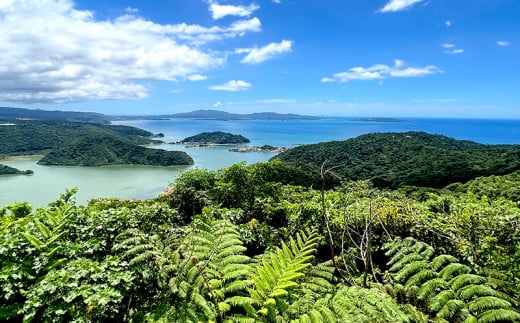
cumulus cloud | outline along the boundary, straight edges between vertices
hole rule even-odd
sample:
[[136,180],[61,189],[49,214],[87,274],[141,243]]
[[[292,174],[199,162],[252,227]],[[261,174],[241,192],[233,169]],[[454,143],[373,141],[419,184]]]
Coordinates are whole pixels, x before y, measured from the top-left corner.
[[452,26],[452,22],[449,20],[448,20],[444,22],[445,26],[447,27],[451,27]]
[[255,11],[260,8],[257,4],[252,4],[248,6],[221,5],[216,3],[210,3],[209,9],[212,14],[213,20],[217,20],[227,16],[232,16],[247,17],[251,15]]
[[292,48],[292,41],[287,40],[283,40],[278,43],[271,43],[265,46],[258,48],[249,48],[237,49],[234,53],[248,53],[241,61],[242,63],[253,64],[258,64],[263,62],[274,58],[285,53],[291,52]]
[[501,40],[496,42],[498,46],[502,46],[503,47],[508,46],[511,44],[507,41]]
[[367,68],[363,67],[354,67],[345,72],[334,73],[332,77],[325,77],[320,80],[324,83],[331,82],[336,82],[343,83],[354,80],[381,80],[393,77],[421,77],[433,74],[441,73],[440,69],[433,65],[429,65],[422,67],[414,67],[408,66],[403,60],[395,60],[394,65],[390,66],[381,64],[377,64]]
[[390,0],[384,7],[379,10],[379,12],[385,13],[386,12],[395,12],[405,10],[412,7],[413,6],[418,3],[426,1],[424,0]]
[[226,62],[223,54],[202,50],[198,45],[213,41],[236,37],[248,32],[261,31],[261,22],[256,18],[236,21],[225,27],[192,25],[184,23],[172,25],[155,23],[137,16],[134,9],[126,9],[126,14],[113,20],[97,21],[93,12],[75,9],[73,0],[2,0],[0,4],[0,89],[0,101],[33,103],[38,102],[53,103],[98,99],[146,98],[149,90],[143,81],[166,80],[202,80],[204,72],[221,66]]
[[245,81],[241,80],[232,80],[228,82],[220,85],[209,86],[210,91],[211,90],[226,91],[234,92],[239,91],[243,91],[248,90],[251,86],[251,84]]

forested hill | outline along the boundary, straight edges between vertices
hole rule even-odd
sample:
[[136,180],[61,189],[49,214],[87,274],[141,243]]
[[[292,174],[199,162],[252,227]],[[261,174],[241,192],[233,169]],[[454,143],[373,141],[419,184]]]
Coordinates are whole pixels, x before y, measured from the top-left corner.
[[317,168],[327,161],[327,167],[337,167],[334,171],[344,179],[357,180],[370,179],[377,187],[389,187],[394,188],[406,185],[441,187],[454,182],[463,182],[481,176],[506,174],[516,170],[520,169],[520,145],[486,145],[468,141],[463,141],[440,135],[434,135],[422,132],[407,132],[403,133],[377,133],[364,135],[343,141],[337,141],[300,146],[278,155],[274,158],[304,166],[312,165]]
[[33,174],[33,171],[31,170],[22,171],[12,167],[0,164],[0,176],[5,175],[29,175]]
[[193,164],[192,158],[185,153],[148,148],[140,146],[154,142],[153,133],[134,127],[115,125],[107,125],[60,121],[15,120],[7,125],[0,126],[0,155],[14,155],[38,153],[47,153],[39,163],[46,165],[62,165],[95,166],[118,164],[136,164],[168,166],[173,165],[188,165]]
[[140,129],[132,127],[94,124],[60,121],[39,121],[20,120],[14,121],[9,125],[0,126],[0,151],[0,155],[6,155],[21,154],[56,148],[64,145],[80,138],[96,136],[103,136],[124,139],[133,143],[141,145],[150,143],[153,133]]
[[193,160],[187,153],[178,151],[168,151],[157,149],[152,149],[133,144],[125,140],[108,137],[87,137],[76,140],[53,150],[43,157],[38,163],[42,165],[90,166],[99,166],[124,164],[143,165],[165,166],[180,165],[193,165]]
[[219,131],[213,132],[205,132],[186,138],[181,141],[183,143],[201,143],[222,144],[234,144],[249,143],[250,141],[249,139],[243,136]]

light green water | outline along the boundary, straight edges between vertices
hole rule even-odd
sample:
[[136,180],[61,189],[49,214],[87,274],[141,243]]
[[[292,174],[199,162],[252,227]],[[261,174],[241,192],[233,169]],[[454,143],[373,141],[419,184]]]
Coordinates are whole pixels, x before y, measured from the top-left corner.
[[143,199],[158,196],[179,173],[190,167],[165,167],[131,166],[85,167],[49,166],[41,166],[36,163],[42,156],[23,156],[0,161],[0,163],[23,170],[30,169],[34,171],[34,176],[0,176],[0,206],[17,201],[25,201],[35,206],[43,206],[57,199],[64,191],[75,187],[79,189],[76,199],[79,204],[84,204],[90,199],[96,197],[111,197]]
[[43,166],[36,164],[42,156],[28,156],[8,158],[0,161],[0,163],[22,170],[34,170],[34,175],[30,176],[21,175],[11,176],[0,176],[0,207],[15,202],[21,201],[28,202],[35,207],[44,206],[55,200],[67,189],[78,188],[76,199],[77,203],[84,205],[92,198],[101,197],[110,197],[143,199],[156,197],[178,176],[184,171],[193,168],[205,168],[215,170],[243,161],[251,164],[260,161],[266,161],[275,154],[268,153],[250,153],[244,154],[228,152],[229,147],[222,147],[187,149],[180,145],[171,145],[166,144],[153,147],[169,150],[185,150],[195,159],[195,166],[158,167],[146,166],[71,167],[67,166]]

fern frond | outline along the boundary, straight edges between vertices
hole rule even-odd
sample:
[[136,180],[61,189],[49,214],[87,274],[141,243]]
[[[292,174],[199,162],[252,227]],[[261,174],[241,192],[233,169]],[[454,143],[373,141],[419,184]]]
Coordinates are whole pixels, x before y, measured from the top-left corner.
[[458,259],[453,256],[445,254],[435,257],[430,263],[431,269],[436,272],[438,272],[440,268],[444,267],[449,264],[456,263]]
[[416,261],[405,266],[398,272],[396,273],[394,277],[396,281],[400,282],[404,282],[405,281],[411,276],[419,272],[428,268],[429,263],[426,261]]
[[424,283],[422,282],[428,281],[435,278],[437,276],[435,272],[429,269],[425,269],[418,272],[409,278],[406,282],[404,286],[405,290],[408,290],[410,287],[415,286],[419,287]]
[[467,285],[474,284],[481,284],[486,282],[485,278],[481,276],[473,274],[460,274],[449,281],[449,283],[452,289],[456,291],[463,287]]
[[448,301],[456,299],[457,297],[456,293],[453,290],[449,289],[450,290],[446,290],[442,291],[432,298],[430,300],[428,304],[428,310],[433,313],[435,313],[441,310],[445,305]]
[[447,320],[450,321],[456,321],[451,318],[455,317],[455,316],[460,313],[465,304],[463,301],[456,299],[452,299],[448,301],[447,301],[441,309],[436,313],[436,317],[442,318]]
[[448,286],[447,282],[444,279],[440,278],[435,278],[428,281],[421,285],[417,293],[417,298],[423,301],[427,301],[428,300],[437,292],[441,291],[447,288]]
[[499,294],[497,291],[487,286],[478,284],[480,285],[468,285],[462,288],[457,291],[459,298],[466,301],[470,300],[476,297],[489,296],[498,296]]
[[469,267],[463,264],[457,263],[450,263],[442,269],[439,273],[440,277],[445,280],[447,281],[451,279],[452,279],[453,275],[456,274],[466,274],[470,272],[471,270]]
[[479,313],[485,310],[497,309],[502,308],[511,308],[511,303],[507,301],[497,297],[491,296],[483,296],[485,297],[480,297],[468,303],[467,306],[470,312]]
[[511,309],[495,309],[493,310],[489,310],[484,313],[478,318],[478,322],[484,323],[505,322],[520,322],[520,313]]

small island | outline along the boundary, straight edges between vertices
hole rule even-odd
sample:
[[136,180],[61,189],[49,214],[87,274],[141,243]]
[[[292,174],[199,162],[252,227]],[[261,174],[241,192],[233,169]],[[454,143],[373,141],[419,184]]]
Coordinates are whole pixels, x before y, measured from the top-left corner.
[[0,176],[5,175],[31,175],[35,173],[31,170],[22,171],[12,167],[5,165],[0,164]]
[[223,145],[232,145],[248,143],[251,141],[244,136],[220,131],[216,131],[214,132],[205,132],[192,136],[186,138],[179,142],[182,144],[187,144],[190,146],[194,146],[198,147],[200,146]]

